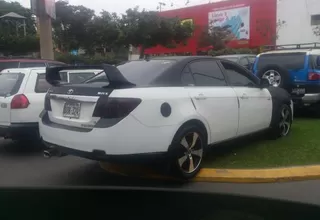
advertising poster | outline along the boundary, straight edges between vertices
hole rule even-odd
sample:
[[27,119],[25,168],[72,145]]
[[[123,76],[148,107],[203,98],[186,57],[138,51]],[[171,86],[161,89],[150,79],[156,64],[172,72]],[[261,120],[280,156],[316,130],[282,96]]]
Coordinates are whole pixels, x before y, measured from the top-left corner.
[[221,9],[215,10],[211,12],[208,14],[209,20],[209,28],[211,31],[214,27],[218,27],[226,31],[228,40],[232,41],[233,40],[242,40],[246,41],[250,39],[250,6],[243,6],[245,7],[240,7],[225,9]]

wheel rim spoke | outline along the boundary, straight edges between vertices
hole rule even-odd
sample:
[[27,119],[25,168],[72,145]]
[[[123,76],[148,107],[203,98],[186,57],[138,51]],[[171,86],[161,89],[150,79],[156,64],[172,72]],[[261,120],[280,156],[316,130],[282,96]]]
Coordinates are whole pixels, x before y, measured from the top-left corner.
[[182,166],[186,161],[188,157],[189,156],[185,155],[183,156],[178,159],[178,162],[180,166],[181,168]]
[[194,171],[195,167],[194,169],[194,164],[193,157],[191,156],[189,156],[189,172],[190,172]]
[[202,157],[203,151],[202,149],[197,149],[199,150],[194,150],[190,152],[192,153],[190,154],[195,155],[199,157]]
[[191,143],[190,149],[192,149],[194,147],[199,136],[197,133],[194,133],[193,136],[192,145]]
[[187,150],[189,147],[189,145],[185,137],[181,140],[180,144],[181,142],[181,146],[182,144]]

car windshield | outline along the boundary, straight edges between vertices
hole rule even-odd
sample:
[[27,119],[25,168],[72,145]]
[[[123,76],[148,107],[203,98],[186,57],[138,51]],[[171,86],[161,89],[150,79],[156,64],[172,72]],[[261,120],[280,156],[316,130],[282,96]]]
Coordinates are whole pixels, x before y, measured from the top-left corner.
[[14,94],[19,88],[21,83],[24,76],[24,74],[20,73],[0,73],[0,96],[8,96]]
[[273,53],[271,54],[264,54],[259,57],[257,66],[259,70],[260,69],[263,68],[268,65],[279,65],[284,68],[290,70],[296,70],[303,69],[305,61],[306,53]]
[[[156,59],[158,60],[148,60],[130,61],[123,64],[117,66],[117,67],[124,77],[130,82],[140,86],[145,86],[149,85],[152,81],[162,74],[165,70],[172,66],[176,61],[174,60],[160,60]],[[88,83],[101,82],[107,80],[106,74],[103,72],[92,78],[85,83]]]
[[5,69],[14,68],[18,68],[19,64],[19,62],[13,61],[10,61],[6,62],[0,62],[0,71],[4,70]]
[[90,78],[94,76],[96,74],[93,72],[70,72],[69,75],[69,82],[72,83],[81,83],[85,81],[85,80]]

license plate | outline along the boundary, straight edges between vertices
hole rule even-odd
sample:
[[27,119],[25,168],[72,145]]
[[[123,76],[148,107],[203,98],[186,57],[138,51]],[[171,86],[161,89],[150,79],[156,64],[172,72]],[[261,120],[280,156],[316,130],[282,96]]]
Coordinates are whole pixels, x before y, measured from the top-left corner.
[[305,93],[305,88],[293,88],[292,90],[292,94],[300,95],[304,95]]
[[80,116],[81,107],[81,103],[77,102],[68,102],[64,104],[63,113],[63,117],[72,118],[76,118],[77,120]]

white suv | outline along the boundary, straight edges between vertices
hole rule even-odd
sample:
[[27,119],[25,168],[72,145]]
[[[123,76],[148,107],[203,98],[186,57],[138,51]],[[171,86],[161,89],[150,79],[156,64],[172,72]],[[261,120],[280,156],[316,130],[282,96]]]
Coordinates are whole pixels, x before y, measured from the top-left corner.
[[[0,72],[0,137],[26,141],[28,140],[33,141],[38,139],[38,118],[40,113],[44,107],[44,98],[47,91],[51,86],[51,85],[47,83],[45,75],[45,68],[21,68],[17,69],[5,69]],[[73,70],[75,71],[61,72],[60,74],[63,81],[68,82],[76,82],[78,83],[87,78],[94,76],[100,70],[93,70],[79,71]]]

